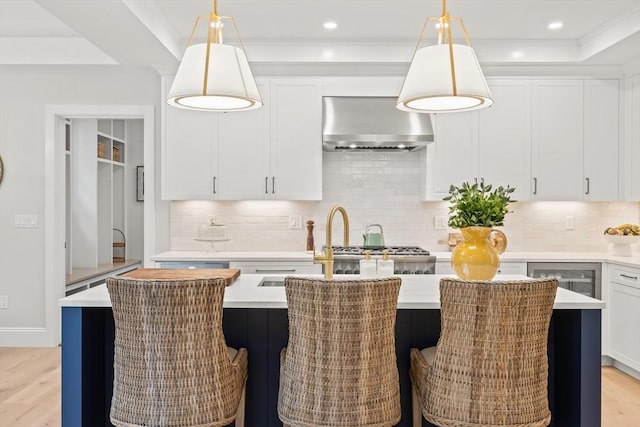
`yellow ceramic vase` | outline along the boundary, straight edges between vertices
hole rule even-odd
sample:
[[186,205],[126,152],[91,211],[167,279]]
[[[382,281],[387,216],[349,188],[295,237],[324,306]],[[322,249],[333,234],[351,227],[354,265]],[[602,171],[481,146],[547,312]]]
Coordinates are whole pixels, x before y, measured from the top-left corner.
[[[454,271],[457,276],[462,279],[473,280],[491,280],[496,274],[500,265],[498,248],[497,250],[496,246],[500,247],[500,254],[506,245],[506,239],[503,233],[488,227],[473,226],[460,229],[463,236],[463,241],[456,246],[452,252],[451,263]],[[492,241],[489,239],[492,232],[497,233],[502,236]]]

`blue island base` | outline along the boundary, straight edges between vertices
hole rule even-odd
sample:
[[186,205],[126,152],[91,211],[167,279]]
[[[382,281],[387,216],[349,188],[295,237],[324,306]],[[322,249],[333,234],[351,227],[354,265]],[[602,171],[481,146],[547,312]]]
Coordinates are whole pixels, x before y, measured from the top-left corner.
[[[109,421],[109,411],[112,392],[114,326],[111,308],[75,307],[62,307],[62,427],[78,427],[113,426]],[[551,426],[569,426],[596,427],[601,425],[601,350],[600,346],[601,312],[594,309],[554,310],[549,333],[549,398],[552,417]],[[244,347],[248,349],[249,367],[246,396],[246,426],[251,427],[282,426],[277,415],[277,399],[279,379],[279,353],[286,346],[288,337],[287,309],[224,309],[223,326],[227,344],[232,347]],[[398,311],[396,329],[396,346],[402,402],[402,418],[399,426],[411,427],[411,392],[409,376],[409,354],[411,347],[422,348],[435,345],[440,333],[440,310],[417,310],[403,309]],[[423,419],[423,426],[431,426]]]

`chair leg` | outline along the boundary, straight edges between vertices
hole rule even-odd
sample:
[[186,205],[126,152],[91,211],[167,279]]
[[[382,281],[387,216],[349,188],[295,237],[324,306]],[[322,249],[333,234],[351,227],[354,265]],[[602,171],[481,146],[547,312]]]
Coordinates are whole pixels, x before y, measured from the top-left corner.
[[238,410],[236,414],[235,423],[235,427],[244,427],[245,425],[245,404],[246,384],[243,388],[241,398],[238,405]]
[[422,427],[422,410],[421,412],[422,406],[420,400],[418,397],[417,392],[414,386],[412,384],[411,388],[412,392],[412,416],[413,422],[412,427]]

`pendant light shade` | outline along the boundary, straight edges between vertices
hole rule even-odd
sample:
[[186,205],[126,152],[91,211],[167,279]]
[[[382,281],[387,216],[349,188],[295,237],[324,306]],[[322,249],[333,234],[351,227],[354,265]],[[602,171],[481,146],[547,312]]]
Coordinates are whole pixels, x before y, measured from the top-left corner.
[[232,17],[218,16],[217,11],[217,0],[214,0],[214,9],[209,16],[207,43],[191,44],[198,22],[202,17],[198,17],[187,48],[184,54],[169,92],[167,102],[170,105],[181,108],[208,111],[239,111],[256,109],[262,106],[262,100],[248,62],[244,49],[222,43],[222,19],[233,19]]
[[[488,107],[493,103],[489,89],[477,58],[470,44],[466,30],[460,18],[450,18],[446,9],[446,0],[443,0],[443,13],[441,17],[429,17],[426,21],[416,47],[413,59],[403,85],[396,105],[398,109],[410,112],[437,113],[467,111]],[[438,22],[438,44],[428,46],[420,48],[420,42],[430,21]],[[453,43],[451,21],[460,23],[467,45]]]

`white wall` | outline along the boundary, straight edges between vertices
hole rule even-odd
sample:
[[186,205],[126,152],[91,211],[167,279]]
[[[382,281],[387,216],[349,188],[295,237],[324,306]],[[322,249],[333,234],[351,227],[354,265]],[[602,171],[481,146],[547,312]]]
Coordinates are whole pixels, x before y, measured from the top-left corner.
[[[9,309],[0,310],[0,346],[13,345],[43,345],[40,333],[45,326],[44,269],[45,258],[44,247],[45,236],[44,217],[45,105],[53,104],[124,105],[159,105],[159,77],[154,70],[104,66],[92,66],[22,67],[2,66],[0,72],[0,149],[5,165],[5,177],[0,187],[0,294],[9,296]],[[37,228],[13,228],[15,214],[36,214],[40,222]]]
[[[250,201],[236,202],[191,201],[171,202],[171,249],[176,250],[208,250],[209,243],[195,241],[198,226],[205,223],[208,215],[216,215],[218,222],[228,225],[231,241],[217,245],[220,250],[305,250],[307,229],[289,230],[288,215],[301,215],[304,221],[315,220],[314,235],[317,249],[324,243],[326,216],[332,206],[337,203],[345,207],[349,215],[351,225],[350,236],[351,244],[362,244],[362,233],[367,224],[380,223],[384,229],[387,245],[417,245],[433,251],[449,250],[447,245],[438,245],[437,240],[447,240],[449,230],[435,230],[434,216],[447,216],[448,202],[420,202],[418,197],[419,157],[422,153],[323,153],[323,202]],[[608,251],[608,246],[600,236],[605,228],[628,222],[640,222],[640,203],[548,202],[518,202],[511,205],[512,213],[507,215],[503,229],[509,238],[509,251]],[[333,239],[334,244],[342,244],[342,226],[339,214],[335,219]],[[575,230],[565,230],[565,216],[574,216]]]

